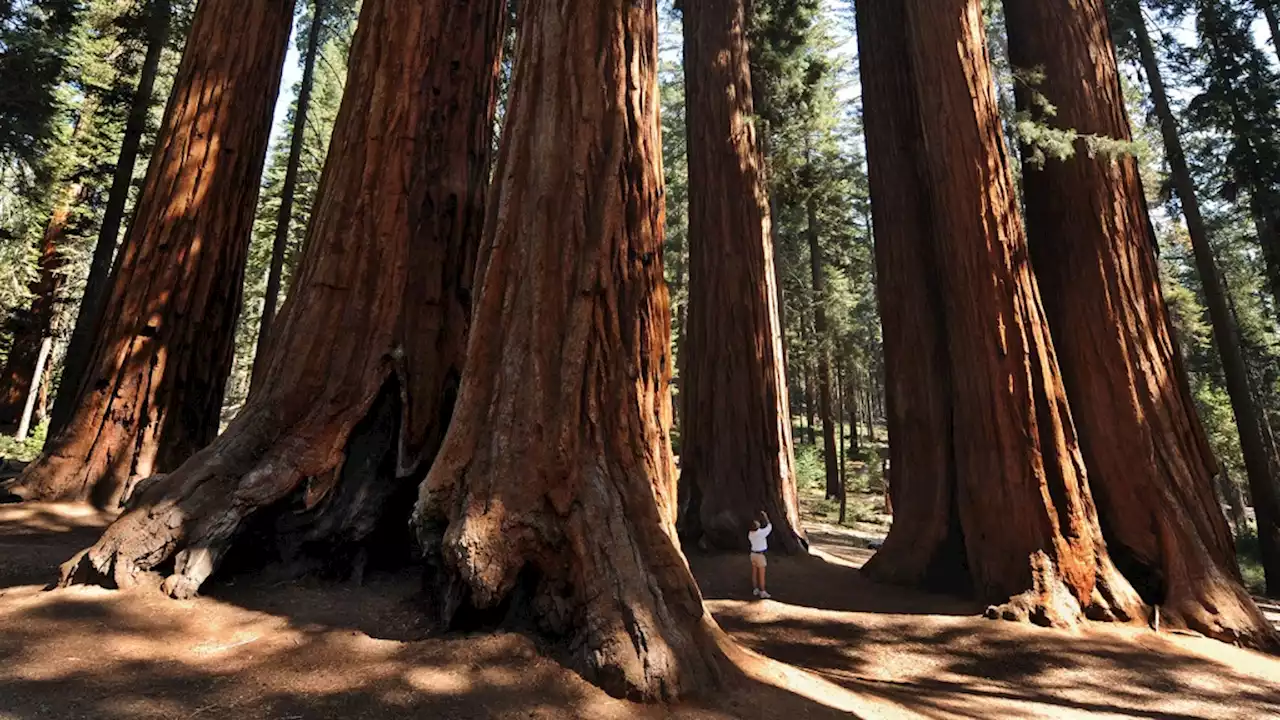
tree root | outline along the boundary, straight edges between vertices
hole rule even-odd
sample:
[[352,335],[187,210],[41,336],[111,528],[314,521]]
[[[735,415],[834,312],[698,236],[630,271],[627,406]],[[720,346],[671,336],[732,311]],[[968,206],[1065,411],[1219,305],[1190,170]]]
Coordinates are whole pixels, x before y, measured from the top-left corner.
[[[251,518],[271,520],[268,544],[251,550],[259,554],[277,553],[277,560],[294,561],[314,545],[327,556],[334,546],[358,545],[378,529],[391,500],[417,484],[411,479],[395,479],[393,469],[399,414],[399,397],[395,382],[388,382],[365,418],[347,434],[332,433],[320,440],[298,429],[282,438],[266,417],[252,414],[236,421],[221,438],[168,476],[156,476],[139,485],[126,513],[109,526],[99,541],[61,566],[60,586],[95,581],[124,589],[136,586],[147,572],[159,569],[172,558],[173,570],[162,582],[162,591],[178,600],[193,597],[219,566]],[[317,441],[323,449],[325,441],[338,443],[338,451],[316,453]],[[406,502],[401,510],[407,519],[410,505]]]
[[[443,627],[465,629],[466,618],[497,610],[503,624],[526,623],[567,650],[570,665],[613,696],[648,702],[669,702],[720,683],[724,655],[715,625],[703,605],[701,595],[674,538],[663,530],[651,499],[646,513],[626,506],[626,500],[609,491],[607,478],[584,479],[577,499],[560,507],[549,499],[544,507],[517,510],[499,493],[454,504],[448,493],[425,488],[413,521],[436,578],[437,606]],[[451,507],[458,518],[450,523],[446,517]]]
[[989,606],[983,616],[989,619],[1031,623],[1043,627],[1066,628],[1077,626],[1086,620],[1129,623],[1145,619],[1146,611],[1142,601],[1105,556],[1099,562],[1099,571],[1089,597],[1082,601],[1060,576],[1054,563],[1043,550],[1030,556],[1032,587],[1002,604]]

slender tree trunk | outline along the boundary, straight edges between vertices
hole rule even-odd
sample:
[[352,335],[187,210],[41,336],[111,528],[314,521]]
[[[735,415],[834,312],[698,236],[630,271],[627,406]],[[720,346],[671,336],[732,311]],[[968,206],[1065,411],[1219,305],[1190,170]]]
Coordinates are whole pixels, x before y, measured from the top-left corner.
[[41,239],[38,276],[29,288],[33,296],[30,308],[14,312],[10,325],[13,341],[0,378],[0,425],[14,426],[24,417],[28,399],[39,390],[40,358],[45,340],[52,337],[58,297],[65,280],[64,242],[75,207],[82,199],[82,185],[73,182],[60,191]]
[[1249,530],[1243,495],[1239,487],[1232,479],[1224,466],[1216,477],[1217,486],[1220,494],[1228,509],[1228,519],[1232,527],[1233,534],[1236,538],[1248,532]]
[[1227,389],[1240,435],[1241,446],[1256,513],[1261,551],[1269,595],[1280,596],[1280,493],[1274,472],[1276,460],[1267,450],[1262,434],[1261,417],[1252,394],[1236,321],[1230,309],[1224,284],[1216,263],[1182,145],[1176,120],[1171,109],[1152,40],[1136,0],[1127,0],[1125,18],[1136,34],[1142,64],[1149,83],[1174,183],[1187,225],[1217,347],[1222,360]]
[[1276,45],[1280,40],[1280,15],[1277,11],[1274,0],[1255,0],[1263,12],[1267,22],[1270,32],[1271,42],[1274,50],[1280,53],[1280,45]]
[[839,458],[838,471],[840,508],[838,522],[844,524],[846,517],[846,501],[848,470],[845,441],[846,402],[844,370],[842,357],[836,356],[836,370],[837,382],[835,386],[836,396],[836,413],[838,429],[838,440],[837,445]]
[[572,664],[615,696],[667,701],[715,684],[721,664],[715,629],[675,537],[676,489],[668,432],[670,421],[669,306],[662,268],[662,184],[657,87],[656,3],[613,0],[567,6],[547,0],[524,0],[518,58],[481,258],[474,326],[454,422],[422,489],[415,515],[422,545],[439,565],[445,618],[459,623],[474,610],[494,610],[510,599],[509,613],[522,614],[548,635],[563,639]]
[[124,587],[136,583],[140,572],[175,561],[163,589],[177,598],[193,594],[231,549],[279,557],[305,570],[316,561],[327,567],[382,549],[378,539],[397,540],[389,548],[410,546],[408,519],[419,480],[442,442],[456,398],[469,323],[475,263],[483,228],[505,1],[464,3],[364,0],[352,48],[349,77],[296,283],[282,310],[259,384],[227,431],[171,474],[152,480],[96,545],[64,566],[64,584],[100,572]]
[[866,381],[861,399],[864,405],[864,413],[866,421],[867,431],[867,436],[871,444],[875,444],[877,440],[876,427],[875,422],[876,418],[874,398],[874,379],[872,371],[868,370],[866,373]]
[[265,361],[267,344],[276,312],[292,220],[299,170],[305,143],[305,137],[323,26],[326,18],[326,0],[313,0],[312,16],[304,59],[304,68],[293,123],[291,143],[276,221],[271,260],[254,358],[253,377],[258,376]]
[[[947,514],[958,519],[970,577],[977,595],[1004,604],[988,609],[988,616],[1067,627],[1085,618],[1135,620],[1145,614],[1141,600],[1110,561],[1093,504],[1034,277],[1031,272],[999,118],[979,0],[905,0],[907,60],[917,107],[916,119],[897,132],[916,130],[930,161],[922,164],[931,225],[929,266],[946,301],[941,304],[952,425],[947,436],[929,438],[950,453],[944,470],[918,497],[928,506],[941,494],[930,486],[953,479]],[[946,519],[940,528],[925,528],[932,538],[949,536]],[[881,282],[892,284],[895,276],[881,272]],[[905,527],[895,523],[891,534],[901,534]],[[861,26],[864,35],[882,28]],[[919,502],[909,496],[898,507]],[[879,109],[868,105],[868,118]]]
[[[1162,294],[1153,236],[1135,157],[1094,157],[1082,147],[1068,160],[1049,159],[1041,170],[1024,163],[1024,200],[1031,253],[1085,461],[1113,559],[1150,605],[1160,605],[1163,625],[1187,628],[1228,641],[1260,642],[1272,631],[1240,582],[1231,534],[1212,488],[1217,465],[1198,416]],[[1042,67],[1045,80],[1036,90],[1051,98],[1057,113],[1045,116],[1023,86],[1017,90],[1019,109],[1052,126],[1127,141],[1131,136],[1103,0],[1004,0],[1011,63],[1016,67]]]
[[1278,226],[1276,214],[1273,209],[1277,206],[1274,195],[1265,187],[1254,186],[1250,190],[1250,211],[1254,224],[1257,242],[1262,251],[1264,270],[1268,289],[1275,307],[1280,308],[1280,230]]
[[819,415],[822,423],[825,476],[825,496],[829,499],[838,498],[840,485],[837,463],[837,450],[832,407],[832,397],[830,355],[825,302],[824,262],[819,241],[819,232],[816,201],[812,196],[807,201],[806,210],[808,218],[807,237],[810,254],[811,279],[814,296],[815,351],[817,356],[817,377],[819,400]]
[[816,422],[815,417],[814,378],[813,367],[806,358],[803,377],[804,387],[804,404],[805,408],[807,444],[816,445],[816,436],[815,432]]
[[293,0],[203,0],[199,5],[141,197],[116,270],[80,398],[66,426],[14,483],[11,492],[24,499],[88,499],[103,508],[119,507],[138,480],[173,469],[211,440],[217,432],[225,382],[231,365],[244,266],[280,75],[292,19]]
[[752,124],[753,109],[743,0],[685,0],[683,7],[689,167],[689,304],[686,372],[682,389],[685,411],[681,437],[681,481],[699,486],[680,520],[681,530],[719,549],[744,551],[751,520],[764,510],[776,526],[771,545],[788,554],[805,550],[798,509],[788,397],[784,367],[768,198],[758,163],[760,157]]
[[857,367],[851,368],[842,392],[846,392],[845,404],[847,408],[850,431],[850,451],[855,456],[861,455],[858,403],[858,386],[855,380],[857,373]]
[[48,437],[54,438],[63,430],[80,400],[83,382],[91,357],[103,306],[105,302],[117,243],[142,138],[151,106],[161,57],[169,39],[171,22],[170,0],[152,0],[149,9],[147,50],[124,130],[121,147],[83,295],[65,356],[59,388],[50,418]]
[[45,370],[52,350],[53,338],[46,335],[41,342],[34,373],[35,381],[29,391],[21,418],[16,433],[16,440],[25,441],[29,435],[45,374]]

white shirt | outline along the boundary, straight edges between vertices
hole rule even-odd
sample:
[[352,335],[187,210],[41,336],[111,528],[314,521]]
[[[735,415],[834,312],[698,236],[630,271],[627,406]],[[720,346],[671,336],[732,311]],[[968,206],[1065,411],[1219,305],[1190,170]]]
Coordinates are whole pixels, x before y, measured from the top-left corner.
[[761,553],[766,552],[768,547],[766,539],[772,530],[771,522],[764,527],[758,530],[749,531],[748,535],[752,553]]

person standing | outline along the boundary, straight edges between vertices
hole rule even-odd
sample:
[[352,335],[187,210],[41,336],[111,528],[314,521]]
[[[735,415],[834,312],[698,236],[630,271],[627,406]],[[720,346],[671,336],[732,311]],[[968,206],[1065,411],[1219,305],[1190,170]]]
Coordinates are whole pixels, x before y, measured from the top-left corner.
[[752,529],[748,534],[751,552],[750,556],[752,572],[753,596],[763,599],[768,599],[772,596],[766,590],[766,576],[767,562],[766,555],[768,547],[767,539],[772,530],[772,526],[766,513],[761,511],[758,518],[752,522]]

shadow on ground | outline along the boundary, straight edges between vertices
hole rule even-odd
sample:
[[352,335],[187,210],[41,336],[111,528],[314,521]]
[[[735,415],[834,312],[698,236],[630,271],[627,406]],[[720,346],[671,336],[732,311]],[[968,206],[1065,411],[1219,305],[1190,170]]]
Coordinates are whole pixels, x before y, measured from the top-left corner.
[[[71,506],[10,506],[0,511],[0,543],[5,553],[0,578],[0,716],[25,720],[39,718],[112,720],[160,718],[312,719],[437,718],[689,718],[693,720],[739,718],[837,719],[862,716],[858,697],[837,685],[760,660],[729,679],[726,690],[699,702],[673,707],[642,706],[611,698],[551,660],[527,637],[517,634],[429,636],[416,603],[417,582],[410,576],[372,575],[363,587],[315,582],[275,583],[244,578],[214,585],[207,596],[180,602],[163,597],[152,583],[137,591],[117,592],[85,587],[43,593],[40,588],[55,577],[57,564],[94,540],[109,518]],[[865,717],[894,717],[896,713],[873,712]]]
[[982,606],[963,599],[919,593],[873,583],[856,569],[872,554],[863,538],[837,527],[809,532],[817,557],[770,556],[769,579],[773,601],[751,599],[746,557],[694,555],[690,559],[716,619],[736,640],[763,655],[808,670],[856,693],[894,702],[929,717],[964,718],[1096,717],[1192,719],[1245,719],[1280,718],[1280,659],[1200,638],[1157,634],[1145,629],[1096,625],[1077,632],[1056,631],[981,619]]

